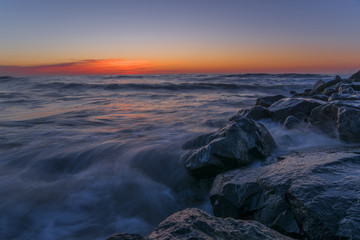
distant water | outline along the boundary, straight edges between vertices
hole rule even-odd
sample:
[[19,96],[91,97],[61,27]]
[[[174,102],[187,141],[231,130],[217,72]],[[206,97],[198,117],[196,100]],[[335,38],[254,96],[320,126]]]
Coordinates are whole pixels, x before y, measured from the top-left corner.
[[[236,75],[163,75],[107,76],[45,77],[20,78],[0,77],[0,239],[36,239],[40,240],[57,239],[104,239],[112,233],[123,232],[147,234],[162,220],[174,212],[189,207],[198,207],[211,212],[205,188],[188,176],[180,160],[182,143],[200,134],[216,130],[241,109],[252,106],[258,97],[277,94],[289,95],[290,90],[300,91],[311,87],[319,79],[330,80],[333,76],[306,74],[285,74],[277,75],[255,74]],[[295,148],[333,140],[308,132],[288,132],[284,140],[284,130],[278,125],[265,122],[282,148]]]

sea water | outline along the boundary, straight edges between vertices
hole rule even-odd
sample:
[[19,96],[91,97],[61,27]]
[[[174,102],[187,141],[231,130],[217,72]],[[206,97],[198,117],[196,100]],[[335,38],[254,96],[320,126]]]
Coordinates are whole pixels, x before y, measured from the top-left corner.
[[[318,79],[331,80],[333,76],[308,74],[281,74],[275,75],[261,74],[203,75],[63,76],[39,77],[0,77],[0,239],[104,239],[112,233],[122,232],[146,234],[152,231],[158,223],[171,214],[187,207],[197,207],[211,212],[206,188],[188,175],[181,161],[182,150],[181,145],[186,141],[201,134],[215,131],[240,110],[254,105],[256,98],[278,94],[289,96],[289,90],[301,91],[312,87]],[[307,131],[284,133],[284,129],[278,124],[264,122],[280,147],[289,149],[304,146],[332,142],[327,137]]]

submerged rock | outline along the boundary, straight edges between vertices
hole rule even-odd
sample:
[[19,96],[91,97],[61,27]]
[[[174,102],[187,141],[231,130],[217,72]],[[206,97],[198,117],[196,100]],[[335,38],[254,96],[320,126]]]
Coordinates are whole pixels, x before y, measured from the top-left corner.
[[211,239],[234,239],[243,240],[260,239],[268,240],[275,239],[290,239],[256,221],[249,221],[237,220],[230,218],[222,219],[214,217],[199,209],[190,208],[173,214],[163,221],[146,239],[153,240],[168,240],[172,239],[185,240],[196,239],[200,240]]
[[359,172],[360,166],[360,155],[346,150],[332,149],[326,152],[321,152],[296,154],[276,163],[258,168],[234,170],[218,175],[215,180],[210,194],[215,216],[222,217],[230,217],[256,220],[289,236],[312,239],[360,239],[360,206],[359,202],[360,196],[360,176]]
[[269,132],[262,124],[258,123],[251,119],[239,117],[230,122],[224,127],[214,134],[207,134],[199,137],[184,144],[189,149],[194,149],[183,157],[185,167],[191,175],[197,178],[209,178],[214,177],[218,174],[227,170],[241,167],[249,164],[256,160],[260,160],[269,156],[271,152],[276,146],[274,140]]
[[296,114],[301,113],[306,114],[304,115],[309,116],[312,110],[313,109],[321,105],[325,104],[326,103],[320,100],[311,99],[299,98],[286,98],[278,101],[273,104],[268,108],[272,115],[274,120],[282,122],[284,122],[287,117],[291,115],[295,116]]
[[256,104],[254,105],[259,105],[267,108],[268,107],[274,103],[275,102],[283,98],[285,98],[285,96],[281,95],[276,95],[274,96],[270,96],[259,98],[256,100]]

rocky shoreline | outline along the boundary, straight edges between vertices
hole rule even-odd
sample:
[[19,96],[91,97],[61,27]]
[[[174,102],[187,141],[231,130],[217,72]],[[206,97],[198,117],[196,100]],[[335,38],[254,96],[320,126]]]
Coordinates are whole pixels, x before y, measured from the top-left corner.
[[[185,143],[182,148],[186,151],[182,159],[190,175],[198,179],[210,179],[213,183],[209,195],[213,209],[214,217],[198,209],[187,209],[173,214],[166,219],[151,233],[145,237],[135,234],[115,234],[106,240],[175,239],[347,239],[360,239],[360,71],[346,79],[336,76],[334,80],[327,82],[318,81],[313,88],[300,93],[292,91],[290,98],[280,95],[258,98],[255,106],[241,111],[236,115],[230,118],[228,124],[214,133],[205,134]],[[293,152],[285,156],[273,156],[277,146],[271,134],[261,122],[265,119],[280,123],[287,129],[304,127],[340,140],[348,145],[336,147],[313,148],[297,152]],[[246,167],[257,161],[263,161],[271,157],[275,160],[255,168]]]

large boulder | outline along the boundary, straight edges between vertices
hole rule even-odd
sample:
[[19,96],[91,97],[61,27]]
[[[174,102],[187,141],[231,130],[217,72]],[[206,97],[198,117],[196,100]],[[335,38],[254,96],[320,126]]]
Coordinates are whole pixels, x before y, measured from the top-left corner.
[[215,216],[220,217],[229,217],[256,220],[284,234],[298,238],[319,239],[360,239],[360,176],[359,172],[360,166],[360,156],[358,151],[354,151],[329,148],[327,151],[307,153],[298,153],[273,164],[256,168],[232,170],[217,176],[215,180],[210,194]]
[[359,82],[360,80],[360,71],[359,70],[358,72],[354,74],[349,78],[357,82]]
[[286,98],[278,101],[271,105],[268,109],[271,113],[273,118],[275,121],[279,121],[283,123],[287,117],[291,115],[294,116],[299,113],[303,113],[307,116],[309,116],[312,110],[313,109],[321,105],[325,104],[326,103],[320,100],[301,98]]
[[191,175],[197,178],[209,178],[214,177],[218,174],[227,170],[241,167],[249,164],[256,160],[264,159],[270,155],[272,150],[276,147],[274,140],[269,132],[262,124],[258,123],[251,119],[239,117],[231,121],[217,132],[213,134],[209,134],[201,136],[184,144],[184,149],[194,149],[183,157],[185,167]]
[[285,96],[281,95],[273,95],[275,96],[270,96],[259,98],[256,100],[256,104],[254,105],[259,105],[267,108],[268,107],[271,105],[275,102],[283,98],[285,98]]
[[332,80],[328,82],[322,84],[318,84],[315,89],[316,92],[319,93],[324,93],[325,90],[326,92],[326,89],[333,87],[337,84],[341,82],[342,80],[342,78],[341,77],[337,75],[334,80]]
[[321,130],[327,134],[333,137],[339,137],[339,139],[349,143],[356,143],[360,142],[360,101],[354,101],[350,102],[346,101],[335,101],[324,105],[320,106],[312,110],[310,117],[310,121],[312,125]]
[[339,134],[339,138],[344,141],[347,142],[352,143],[356,143],[360,142],[360,109],[348,107],[343,106],[338,109],[337,120],[337,130]]
[[238,113],[238,115],[233,116],[230,120],[241,117],[244,117],[252,119],[256,121],[266,118],[270,118],[271,117],[270,112],[268,109],[262,106],[258,105],[247,109],[241,110]]
[[260,239],[268,240],[277,239],[291,239],[255,221],[249,221],[237,220],[230,218],[222,219],[214,217],[199,209],[190,208],[173,214],[163,221],[146,239],[151,240],[169,240],[173,239],[182,240],[199,239],[197,240],[214,239],[224,240],[231,239],[245,240]]

